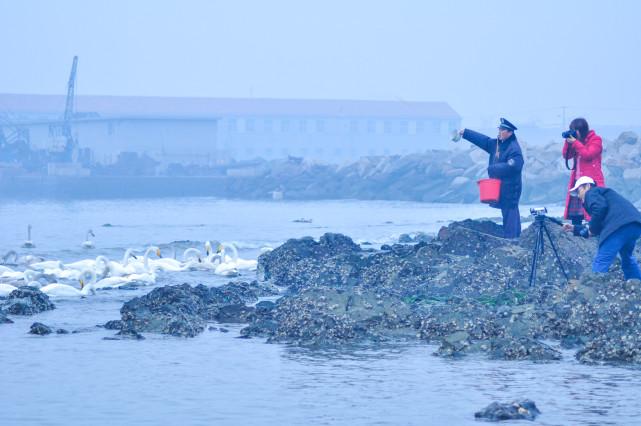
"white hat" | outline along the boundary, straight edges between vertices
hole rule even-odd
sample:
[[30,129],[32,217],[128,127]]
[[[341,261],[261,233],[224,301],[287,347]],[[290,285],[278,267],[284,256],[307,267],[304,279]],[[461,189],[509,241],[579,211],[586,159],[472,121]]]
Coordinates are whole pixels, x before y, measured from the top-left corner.
[[585,184],[589,184],[596,185],[595,181],[591,178],[587,176],[581,176],[575,183],[574,187],[569,190],[571,196],[575,197],[578,196],[578,191],[577,191],[579,187]]

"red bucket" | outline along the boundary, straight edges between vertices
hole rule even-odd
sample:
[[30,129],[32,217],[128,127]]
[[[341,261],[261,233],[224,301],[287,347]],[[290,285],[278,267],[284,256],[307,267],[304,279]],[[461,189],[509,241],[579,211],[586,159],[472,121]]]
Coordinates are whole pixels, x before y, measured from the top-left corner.
[[480,201],[483,203],[494,203],[499,201],[500,195],[501,180],[497,179],[493,179],[482,179],[477,182],[479,186],[480,194]]

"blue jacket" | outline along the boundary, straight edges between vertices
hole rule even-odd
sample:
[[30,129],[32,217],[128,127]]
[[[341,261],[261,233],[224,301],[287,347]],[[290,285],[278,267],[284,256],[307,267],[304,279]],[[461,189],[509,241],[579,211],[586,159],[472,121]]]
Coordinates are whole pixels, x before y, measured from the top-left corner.
[[492,138],[477,132],[468,129],[464,129],[463,137],[485,151],[489,154],[489,159],[488,174],[490,178],[501,179],[500,200],[495,204],[491,204],[492,207],[499,208],[509,208],[518,207],[519,202],[522,190],[522,179],[521,174],[524,163],[522,152],[515,135],[504,141],[499,142],[496,138]]
[[641,214],[635,206],[611,188],[595,187],[585,193],[584,206],[591,217],[589,224],[589,229],[592,234],[599,236],[599,245],[603,243],[613,232],[625,225],[632,223],[637,223],[641,224]]

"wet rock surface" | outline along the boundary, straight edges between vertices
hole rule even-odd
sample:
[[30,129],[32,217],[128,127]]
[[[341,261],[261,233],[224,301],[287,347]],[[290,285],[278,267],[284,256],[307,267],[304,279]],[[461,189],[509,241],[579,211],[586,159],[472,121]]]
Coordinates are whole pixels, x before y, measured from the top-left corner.
[[517,401],[509,403],[502,403],[494,402],[484,409],[475,413],[475,418],[477,419],[495,422],[510,420],[528,420],[533,421],[541,413],[534,402],[535,401],[527,400]]
[[48,296],[37,289],[32,287],[23,286],[12,292],[9,295],[5,300],[3,306],[0,306],[7,314],[18,315],[32,315],[54,309],[54,305],[50,300]]
[[363,249],[345,235],[326,234],[317,241],[311,238],[293,239],[258,258],[259,280],[250,283],[234,282],[215,288],[187,285],[162,287],[125,303],[121,310],[121,319],[105,324],[105,328],[120,330],[120,336],[135,336],[149,332],[191,337],[203,332],[211,322],[248,324],[239,333],[245,338],[260,337],[268,341],[315,347],[388,341],[423,341],[439,345],[434,355],[459,358],[475,352],[494,359],[551,362],[561,359],[560,347],[574,349],[578,360],[587,363],[641,363],[641,281],[624,281],[619,266],[614,265],[611,273],[594,275],[590,271],[597,240],[574,237],[552,223],[546,225],[570,280],[566,279],[547,238],[537,268],[537,279],[532,287],[529,282],[537,224],[528,227],[517,242],[500,238],[501,228],[493,222],[467,220],[444,227],[433,241],[392,245],[380,250]]
[[273,295],[276,290],[271,286],[261,285],[256,282],[249,283],[237,282],[218,287],[209,288],[203,285],[193,287],[188,284],[160,287],[143,296],[135,298],[125,303],[121,309],[121,319],[107,322],[104,327],[111,330],[120,330],[117,337],[140,339],[140,333],[147,332],[166,334],[182,337],[193,337],[205,331],[207,322],[212,321],[227,323],[247,323],[254,313],[255,308],[246,304],[258,301],[259,296]]
[[7,317],[6,313],[2,310],[0,308],[0,324],[9,324],[13,323],[13,321]]
[[29,333],[31,334],[38,335],[47,335],[53,333],[53,331],[50,327],[38,322],[36,322],[31,325]]
[[[544,250],[536,267],[538,277],[532,287],[529,283],[537,225],[533,224],[525,230],[518,242],[501,239],[501,227],[490,221],[466,221],[454,223],[442,229],[434,241],[391,245],[377,251],[362,250],[345,237],[322,238],[317,242],[309,238],[290,241],[259,258],[259,277],[289,291],[269,309],[255,311],[242,335],[266,337],[269,342],[281,342],[316,346],[395,339],[419,339],[441,345],[434,355],[453,357],[479,352],[496,359],[546,361],[562,359],[560,351],[542,341],[553,340],[580,350],[578,357],[582,362],[609,361],[636,362],[638,334],[630,337],[616,330],[630,330],[631,318],[638,315],[636,293],[618,294],[615,289],[619,286],[632,286],[633,280],[625,283],[616,265],[611,273],[594,276],[589,272],[597,241],[574,237],[547,220],[546,226],[565,270],[572,279],[568,284],[546,235],[544,241]],[[598,281],[613,306],[607,306],[594,288]],[[603,315],[603,310],[629,312],[627,317]],[[614,339],[605,338],[609,346],[603,349],[603,334],[607,330]],[[600,322],[593,319],[594,311],[601,314]],[[580,297],[585,293],[592,295],[587,301]]]

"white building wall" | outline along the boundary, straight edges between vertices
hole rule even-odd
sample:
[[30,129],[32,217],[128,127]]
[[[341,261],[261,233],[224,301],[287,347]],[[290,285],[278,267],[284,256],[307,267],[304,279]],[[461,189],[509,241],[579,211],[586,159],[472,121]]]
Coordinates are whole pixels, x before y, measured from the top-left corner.
[[[77,122],[73,124],[73,131],[80,148],[90,148],[93,152],[95,161],[107,164],[114,162],[121,151],[145,153],[163,164],[175,163],[212,165],[229,159],[246,160],[260,157],[267,159],[283,158],[289,155],[327,162],[339,162],[355,160],[362,156],[375,155],[401,155],[448,147],[451,132],[460,125],[459,120],[428,119],[421,117],[387,118],[368,117],[229,116],[216,119],[108,119]],[[47,124],[29,125],[30,142],[33,147],[46,148],[57,140],[63,142]]]

